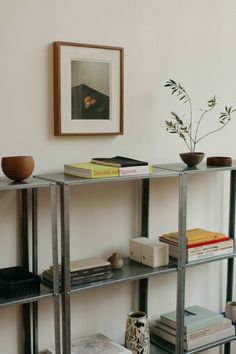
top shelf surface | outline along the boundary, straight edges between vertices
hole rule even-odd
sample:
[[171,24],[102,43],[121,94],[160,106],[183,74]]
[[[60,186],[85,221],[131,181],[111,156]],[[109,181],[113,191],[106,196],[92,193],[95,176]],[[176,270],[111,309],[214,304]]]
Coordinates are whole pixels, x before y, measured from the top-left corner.
[[28,178],[27,180],[19,182],[15,182],[9,179],[4,177],[0,177],[0,190],[17,190],[21,189],[40,188],[48,187],[52,184],[50,183],[52,182],[44,180],[36,178]]
[[117,182],[133,180],[152,179],[164,177],[179,176],[179,172],[174,170],[168,169],[164,169],[160,168],[155,165],[153,167],[153,171],[151,174],[141,175],[132,175],[119,177],[97,178],[86,178],[76,177],[71,175],[65,174],[63,172],[38,175],[36,177],[55,182],[59,184],[61,184],[65,183],[70,185],[83,184],[99,183],[110,182]]
[[174,171],[181,173],[191,174],[202,173],[216,172],[221,171],[225,171],[236,170],[236,160],[233,160],[231,166],[222,167],[218,166],[207,166],[206,162],[200,164],[194,167],[187,167],[185,163],[181,163],[159,164],[155,165],[154,164],[155,168]]
[[231,166],[223,167],[207,166],[206,163],[199,164],[197,167],[193,167],[189,168],[183,163],[157,164],[153,166],[153,170],[152,174],[142,175],[134,175],[118,177],[102,178],[85,178],[77,177],[70,175],[62,173],[64,172],[44,174],[34,176],[40,179],[55,182],[58,184],[63,184],[65,183],[69,185],[85,184],[111,182],[117,182],[133,180],[152,179],[166,177],[178,176],[183,173],[189,174],[204,173],[222,171],[236,170],[236,161],[233,161]]

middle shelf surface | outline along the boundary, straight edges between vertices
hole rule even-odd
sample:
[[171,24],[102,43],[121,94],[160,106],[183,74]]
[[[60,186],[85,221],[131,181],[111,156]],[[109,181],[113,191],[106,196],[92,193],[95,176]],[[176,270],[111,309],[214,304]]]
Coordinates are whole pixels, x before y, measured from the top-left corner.
[[101,281],[93,282],[86,284],[79,285],[71,287],[71,292],[76,292],[90,289],[100,287],[106,285],[114,284],[123,282],[142,279],[164,273],[173,272],[177,269],[175,265],[171,263],[167,265],[153,268],[131,260],[127,257],[124,258],[124,266],[120,269],[113,270],[113,278]]
[[0,308],[7,307],[13,305],[18,305],[26,303],[29,303],[42,300],[53,296],[53,292],[51,288],[48,287],[43,284],[40,284],[40,292],[38,293],[21,296],[18,296],[14,298],[8,298],[1,296],[0,297]]

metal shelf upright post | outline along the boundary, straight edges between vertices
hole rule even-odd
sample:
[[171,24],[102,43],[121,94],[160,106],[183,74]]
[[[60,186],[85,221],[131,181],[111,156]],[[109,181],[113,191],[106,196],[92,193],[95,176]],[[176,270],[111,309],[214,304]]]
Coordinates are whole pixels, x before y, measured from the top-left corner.
[[[56,183],[48,182],[35,178],[30,178],[22,182],[13,182],[6,178],[0,177],[0,191],[14,190],[18,192],[19,198],[19,212],[20,230],[21,258],[20,263],[25,269],[30,270],[37,275],[38,271],[38,200],[37,196],[39,188],[50,188],[51,218],[52,259],[53,264],[54,282],[53,291],[50,289],[41,285],[40,294],[34,294],[8,299],[0,296],[0,308],[16,305],[22,305],[23,317],[24,339],[24,354],[38,354],[38,301],[54,296],[54,331],[56,354],[60,354],[60,316],[58,269],[57,221],[56,210]],[[29,200],[31,196],[32,224],[32,229],[30,234],[32,238],[32,265],[30,265],[29,240]]]

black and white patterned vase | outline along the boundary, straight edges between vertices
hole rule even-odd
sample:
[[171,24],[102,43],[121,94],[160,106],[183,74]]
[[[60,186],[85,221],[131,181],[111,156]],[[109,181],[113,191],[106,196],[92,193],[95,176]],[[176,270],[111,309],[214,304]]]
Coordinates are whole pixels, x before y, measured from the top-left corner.
[[135,311],[137,312],[129,312],[126,324],[125,343],[126,348],[130,349],[131,350],[133,354],[149,354],[150,352],[150,336],[148,322],[145,312],[139,311]]

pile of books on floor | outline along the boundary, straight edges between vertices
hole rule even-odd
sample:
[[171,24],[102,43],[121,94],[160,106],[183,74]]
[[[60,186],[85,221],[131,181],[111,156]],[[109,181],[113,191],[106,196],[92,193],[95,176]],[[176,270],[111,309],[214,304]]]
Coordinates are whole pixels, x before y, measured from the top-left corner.
[[152,166],[147,162],[125,157],[121,156],[117,156],[110,158],[93,158],[90,162],[86,162],[67,164],[64,165],[64,172],[67,174],[80,177],[89,178],[98,178],[115,177],[131,175],[141,175],[150,174],[152,171]]
[[[225,318],[223,315],[200,306],[194,305],[196,306],[191,306],[185,309],[184,316],[184,349],[188,351],[204,345],[206,345],[215,341],[222,340],[228,337],[235,335],[235,327],[230,319]],[[155,325],[152,330],[153,334],[157,336],[154,341],[158,343],[158,337],[163,339],[170,343],[175,344],[176,342],[176,311],[174,311],[161,315],[160,319],[156,321]]]
[[[73,286],[82,285],[88,283],[106,280],[112,278],[113,274],[111,266],[111,263],[101,258],[95,257],[91,257],[89,258],[72,261],[70,263],[70,281],[72,288]],[[42,282],[47,285],[51,287],[53,286],[53,268],[51,267],[43,271],[42,276]],[[58,268],[59,272],[59,284],[61,287],[61,267],[59,264]]]
[[[186,231],[186,261],[188,262],[195,261],[211,257],[219,256],[228,254],[233,252],[233,240],[228,236],[223,234],[210,231],[199,228],[194,228]],[[167,243],[169,246],[169,256],[175,259],[179,258],[178,257],[178,253],[179,237],[178,232],[173,232],[169,233],[166,233],[159,237],[160,241]]]
[[[97,353],[106,354],[132,354],[132,352],[128,349],[124,347],[105,336],[101,334],[97,334],[86,337],[73,341],[72,340],[71,349],[71,354],[99,354]],[[55,354],[55,349],[56,348],[52,347],[46,350],[46,354]]]

